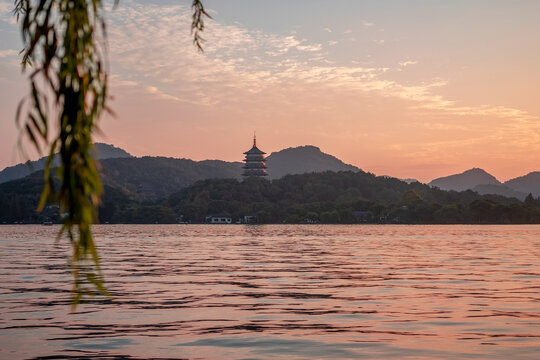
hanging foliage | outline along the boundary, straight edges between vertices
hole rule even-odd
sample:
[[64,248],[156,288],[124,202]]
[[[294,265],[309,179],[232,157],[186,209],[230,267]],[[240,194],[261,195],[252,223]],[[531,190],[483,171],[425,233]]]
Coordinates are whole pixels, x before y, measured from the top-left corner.
[[[39,206],[39,211],[48,203],[59,203],[64,218],[59,237],[66,234],[73,248],[71,263],[73,278],[72,302],[75,307],[85,295],[99,293],[108,295],[100,270],[98,253],[92,236],[91,225],[97,217],[96,211],[103,190],[96,163],[91,153],[94,132],[98,131],[97,122],[103,111],[109,111],[107,103],[107,72],[104,66],[106,35],[106,25],[103,15],[103,0],[15,0],[15,14],[21,25],[24,48],[22,52],[22,67],[28,74],[30,93],[19,105],[17,112],[17,122],[22,130],[21,134],[26,135],[38,151],[47,146],[49,155],[44,172],[44,185]],[[199,35],[204,29],[204,18],[209,17],[200,0],[194,0],[192,4],[193,15],[191,28],[194,44],[201,52],[204,39]],[[60,159],[60,167],[52,169],[52,158],[57,152]],[[55,186],[55,174],[59,184]]]

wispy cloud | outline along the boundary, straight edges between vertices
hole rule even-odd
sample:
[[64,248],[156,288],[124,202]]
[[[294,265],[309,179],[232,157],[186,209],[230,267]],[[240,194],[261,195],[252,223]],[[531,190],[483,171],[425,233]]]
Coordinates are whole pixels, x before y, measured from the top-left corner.
[[16,56],[20,53],[18,51],[11,49],[7,49],[5,50],[0,50],[0,58],[2,58],[12,56]]
[[406,60],[408,61],[399,62],[399,66],[404,67],[411,66],[409,65],[414,65],[418,64],[418,61]]
[[306,45],[300,45],[296,46],[297,49],[303,51],[309,51],[313,52],[314,51],[318,51],[322,49],[322,45],[320,44],[310,44]]
[[364,27],[373,27],[375,24],[372,22],[367,21],[363,21],[363,23],[362,23]]
[[13,2],[9,1],[9,2],[4,0],[2,1],[0,1],[0,14],[4,15],[5,14],[11,13],[11,12],[13,9]]
[[3,21],[10,24],[11,25],[15,25],[16,23],[16,19],[13,13],[14,6],[13,1],[0,0],[0,21]]
[[[323,45],[298,38],[295,34],[287,35],[268,34],[261,31],[250,31],[238,25],[226,25],[210,20],[203,36],[209,41],[205,44],[205,54],[199,54],[194,50],[189,34],[190,15],[187,6],[174,6],[142,5],[126,1],[119,9],[109,14],[112,21],[110,36],[111,57],[118,77],[114,81],[121,81],[125,84],[136,84],[152,94],[173,100],[204,104],[241,101],[250,94],[260,93],[275,87],[294,86],[300,83],[313,84],[346,92],[374,93],[384,97],[391,97],[407,101],[411,109],[445,112],[457,116],[486,116],[520,120],[536,119],[536,117],[522,110],[502,106],[484,105],[479,106],[461,105],[436,93],[446,83],[439,79],[414,85],[402,84],[391,78],[386,67],[362,67],[354,64],[337,66],[327,58]],[[411,59],[399,63],[401,68],[419,63]],[[385,40],[374,40],[381,44]]]

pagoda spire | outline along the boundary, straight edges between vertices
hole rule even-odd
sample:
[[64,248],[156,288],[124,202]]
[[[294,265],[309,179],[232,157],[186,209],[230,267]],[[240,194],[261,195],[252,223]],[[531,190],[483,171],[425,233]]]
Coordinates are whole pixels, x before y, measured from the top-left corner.
[[253,147],[256,147],[256,131],[254,131],[253,143]]

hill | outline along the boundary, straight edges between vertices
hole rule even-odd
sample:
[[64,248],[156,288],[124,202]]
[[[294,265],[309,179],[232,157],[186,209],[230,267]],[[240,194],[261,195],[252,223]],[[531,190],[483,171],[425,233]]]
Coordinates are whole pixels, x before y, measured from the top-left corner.
[[501,183],[493,176],[482,169],[478,168],[473,168],[462,173],[439,178],[435,179],[428,184],[439,188],[442,190],[448,190],[463,191],[474,188],[479,185],[501,185]]
[[[99,221],[114,223],[171,223],[179,221],[204,222],[207,215],[213,213],[228,212],[237,220],[248,214],[256,214],[257,221],[263,223],[295,223],[310,222],[333,223],[498,223],[540,223],[540,199],[531,199],[526,203],[496,195],[480,195],[470,190],[462,192],[445,191],[419,183],[408,184],[394,178],[380,177],[364,172],[330,172],[289,175],[271,181],[259,178],[248,178],[242,181],[232,178],[210,179],[200,180],[182,188],[165,199],[152,200],[136,185],[139,179],[146,179],[147,175],[138,170],[141,164],[144,170],[155,173],[156,184],[150,184],[149,189],[164,187],[161,191],[166,192],[178,185],[170,183],[179,172],[174,167],[186,168],[178,163],[191,160],[159,158],[134,158],[130,163],[119,169],[114,164],[121,159],[105,160],[104,172],[115,171],[126,176],[111,173],[104,177],[105,192],[99,212]],[[42,184],[42,172],[37,172],[27,177],[0,184],[0,223],[7,222],[39,223],[45,216],[59,222],[59,209],[53,205],[47,207],[43,213],[37,214],[35,210]],[[218,162],[209,161],[207,170],[213,172],[222,165]],[[149,168],[144,163],[150,161],[161,166]],[[132,180],[120,184],[113,182],[127,177]],[[192,172],[201,176],[208,176],[203,173]],[[153,193],[151,198],[156,198],[159,194]],[[236,172],[241,164],[237,163]]]
[[400,180],[405,182],[409,184],[417,182],[421,182],[416,179],[412,178],[406,178],[404,179],[400,179]]
[[92,155],[97,159],[121,158],[128,158],[133,156],[123,149],[110,144],[100,143],[95,143],[92,151]]
[[[95,143],[96,158],[101,159],[104,174],[107,178],[105,182],[113,186],[120,185],[125,185],[134,193],[138,187],[148,194],[154,193],[162,195],[169,189],[173,191],[177,190],[179,186],[185,186],[203,178],[239,177],[242,171],[240,162],[228,162],[216,160],[197,161],[160,157],[143,157],[138,160],[122,149],[107,144]],[[357,167],[346,164],[334,156],[322,152],[317,146],[300,146],[295,148],[290,148],[275,152],[268,156],[267,161],[269,178],[274,179],[290,174],[330,171],[359,171]],[[46,156],[36,161],[9,167],[0,172],[0,183],[25,177],[36,171],[42,170],[46,162]],[[157,185],[159,179],[155,179],[155,175],[161,173],[165,174],[167,182]],[[112,161],[102,161],[113,158],[122,160]],[[58,160],[54,159],[53,165],[58,165]],[[141,168],[146,165],[147,171]]]
[[527,194],[513,189],[505,185],[485,184],[475,186],[472,190],[482,195],[490,194],[494,194],[504,196],[510,198],[514,198],[518,199],[522,201],[526,198]]
[[496,178],[482,169],[477,168],[473,168],[462,173],[439,178],[430,182],[429,185],[438,187],[443,190],[449,190],[462,191],[470,189],[481,194],[495,194],[507,197],[514,197],[523,201],[530,192],[535,197],[540,197],[540,171],[532,172],[526,175],[509,180],[504,183],[499,182]]
[[[209,160],[197,162],[191,160],[154,157],[105,159],[100,161],[100,170],[104,187],[104,194],[99,212],[100,222],[110,222],[113,218],[113,213],[119,219],[130,222],[143,222],[156,217],[162,221],[162,208],[152,208],[151,214],[144,214],[135,215],[131,212],[122,217],[118,214],[131,207],[157,200],[181,189],[199,180],[219,178],[240,178],[241,163],[231,163],[215,160]],[[24,178],[8,181],[0,184],[0,217],[0,222],[11,223],[15,222],[38,223],[46,216],[58,222],[59,212],[57,208],[47,208],[40,214],[35,213],[39,200],[43,184],[43,170],[32,173]],[[166,215],[168,219],[177,219],[170,214],[170,208]]]
[[356,172],[360,170],[357,167],[347,164],[335,157],[325,153],[315,146],[308,145],[293,148],[289,148],[273,153],[267,157],[266,162],[270,179],[277,179],[290,174],[298,174],[315,172],[334,171],[351,171]]
[[[413,178],[395,178],[397,179],[406,183],[409,184],[417,182],[421,182],[416,179]],[[382,177],[389,178],[394,178],[396,177],[391,176],[387,175],[382,175]]]
[[536,197],[540,197],[540,171],[535,171],[537,172],[532,172],[524,176],[512,179],[504,183],[506,186],[510,187],[515,190],[522,192],[526,194],[532,193]]
[[[443,188],[473,189],[477,191],[446,191],[416,182],[410,183],[394,178],[369,174],[334,157],[323,152],[315,146],[303,146],[272,153],[268,158],[270,179],[247,179],[241,182],[242,163],[213,160],[198,161],[160,157],[132,157],[124,151],[105,144],[101,151],[100,169],[105,189],[100,215],[100,222],[175,222],[179,213],[194,221],[204,221],[204,214],[225,211],[238,215],[247,211],[259,212],[264,210],[269,216],[262,222],[303,222],[308,214],[317,213],[316,222],[336,222],[336,212],[341,214],[338,222],[354,222],[369,212],[369,221],[388,221],[406,223],[473,223],[477,222],[514,223],[535,221],[534,208],[539,201],[538,194],[522,204],[525,194],[500,183],[491,175],[480,169],[472,169],[463,173],[434,180],[430,185],[437,184]],[[59,210],[53,206],[40,214],[35,213],[42,183],[42,170],[23,178],[0,184],[0,222],[38,222],[45,216],[58,219]],[[538,172],[509,181],[523,187],[535,185]],[[164,204],[163,199],[170,196],[169,201]],[[353,212],[356,220],[352,220]]]
[[[121,190],[131,198],[139,200],[153,200],[167,196],[174,192],[199,180],[217,178],[230,178],[241,179],[242,163],[216,160],[195,161],[187,159],[181,159],[161,157],[133,157],[123,150],[106,144],[96,144],[96,154],[100,159],[100,171],[104,185]],[[297,173],[346,170],[359,171],[356,167],[345,164],[340,160],[330,155],[321,152],[319,148],[312,146],[295,147],[272,153],[268,158],[268,163],[270,178],[278,178],[284,175]],[[14,167],[5,169],[4,174],[4,182],[30,175],[30,168],[22,163]],[[46,159],[45,157],[31,164],[34,171],[43,169]]]
[[232,179],[203,180],[172,194],[164,205],[171,208],[185,220],[196,222],[204,222],[208,214],[227,213],[236,221],[246,215],[255,216],[258,223],[405,223],[409,224],[482,223],[540,223],[540,199],[531,199],[530,204],[525,204],[516,199],[510,199],[495,195],[480,195],[470,190],[462,192],[445,191],[416,182],[411,185],[394,178],[380,177],[361,171],[356,172],[330,172],[289,175],[272,181],[256,178],[249,178],[242,182]]
[[187,159],[180,159],[161,157],[145,157],[133,158],[122,158],[106,159],[101,161],[101,171],[103,183],[113,188],[121,189],[133,197],[148,200],[154,200],[158,198],[165,197],[174,192],[199,180],[215,178],[240,178],[242,163],[216,160],[195,161]]
[[[35,161],[29,161],[23,164],[7,167],[0,172],[0,183],[3,183],[12,180],[23,178],[36,171],[43,170],[47,161],[47,157],[43,157]],[[122,149],[105,143],[95,143],[92,152],[96,159],[121,158],[127,158],[132,156],[129,153]],[[59,163],[57,155],[53,161],[53,166],[58,166]]]

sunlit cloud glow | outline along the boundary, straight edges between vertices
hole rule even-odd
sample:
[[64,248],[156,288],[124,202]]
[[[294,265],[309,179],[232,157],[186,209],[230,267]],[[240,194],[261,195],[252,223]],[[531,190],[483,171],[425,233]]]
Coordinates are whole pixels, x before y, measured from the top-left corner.
[[[223,12],[210,10],[214,20],[208,20],[203,35],[206,40],[203,54],[194,48],[190,34],[191,13],[188,5],[165,5],[155,2],[124,0],[116,10],[107,12],[108,28],[108,57],[111,76],[110,91],[114,99],[111,104],[118,118],[106,118],[102,125],[110,140],[138,155],[149,154],[185,157],[237,160],[243,151],[242,140],[256,129],[267,152],[290,146],[313,144],[362,168],[374,172],[427,180],[469,166],[490,166],[506,174],[537,170],[532,157],[540,152],[540,108],[514,94],[501,95],[505,82],[511,83],[521,68],[509,64],[493,66],[493,75],[467,82],[467,69],[482,70],[491,62],[477,64],[471,59],[457,55],[464,45],[452,49],[450,42],[444,59],[416,38],[422,35],[427,42],[431,33],[414,33],[414,26],[408,23],[396,25],[376,13],[363,15],[370,20],[316,23],[310,31],[295,23],[277,30],[245,25],[238,19],[226,21],[219,17]],[[11,78],[17,71],[17,45],[7,44],[0,51],[0,63],[4,68],[0,80]],[[523,91],[524,99],[530,98],[540,80],[536,70],[530,68],[528,76],[530,91]],[[13,17],[5,12],[13,5],[0,1],[1,21],[10,25]],[[466,93],[472,85],[483,88],[476,94]],[[430,46],[438,45],[442,40],[434,39]],[[12,83],[5,82],[4,89],[10,88]]]

